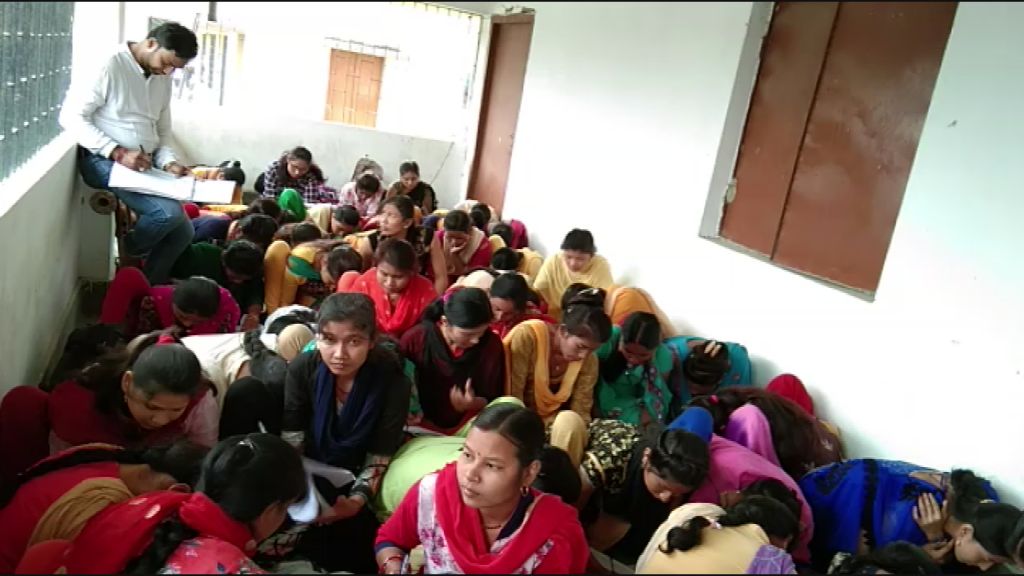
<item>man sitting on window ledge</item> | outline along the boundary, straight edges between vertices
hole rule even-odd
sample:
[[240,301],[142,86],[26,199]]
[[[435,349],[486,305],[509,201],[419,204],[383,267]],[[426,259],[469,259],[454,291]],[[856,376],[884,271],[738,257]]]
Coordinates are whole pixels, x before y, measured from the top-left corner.
[[[197,55],[197,39],[192,31],[176,23],[166,23],[152,30],[143,42],[126,42],[94,74],[85,77],[71,86],[60,114],[60,123],[79,143],[79,168],[86,183],[94,188],[107,189],[114,161],[134,170],[145,170],[155,166],[180,177],[189,171],[178,162],[169,144],[171,128],[170,103],[172,83],[170,75],[175,69],[182,68]],[[128,256],[145,257],[145,272],[152,285],[167,283],[172,265],[191,242],[194,232],[193,227],[178,201],[157,196],[140,194],[127,189],[110,189],[120,200],[139,216],[135,228],[124,237],[124,249]]]

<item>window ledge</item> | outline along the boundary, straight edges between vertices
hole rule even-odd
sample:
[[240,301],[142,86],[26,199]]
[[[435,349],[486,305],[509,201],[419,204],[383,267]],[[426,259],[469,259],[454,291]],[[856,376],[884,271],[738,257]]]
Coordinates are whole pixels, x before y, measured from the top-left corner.
[[61,132],[58,136],[35,153],[30,159],[0,182],[0,217],[4,216],[14,206],[69,152],[78,144],[68,132]]
[[763,263],[787,272],[792,273],[815,282],[821,285],[841,292],[869,303],[874,303],[876,293],[857,289],[780,264],[764,255],[721,236],[712,236],[701,234],[701,238],[717,245],[737,252]]

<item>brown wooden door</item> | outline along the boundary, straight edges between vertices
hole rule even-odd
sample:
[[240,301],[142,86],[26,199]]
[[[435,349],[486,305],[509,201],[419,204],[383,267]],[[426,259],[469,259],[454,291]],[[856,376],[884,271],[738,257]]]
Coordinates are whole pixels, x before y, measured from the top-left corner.
[[868,290],[877,287],[908,180],[956,10],[956,3],[845,2],[840,4],[814,107],[809,116],[775,250],[775,261],[784,266],[828,278],[847,286]]
[[956,2],[778,2],[762,51],[762,58],[735,169],[735,194],[726,206],[720,230],[721,236],[766,256],[778,265],[862,291],[873,292],[877,287],[956,10]]
[[380,57],[332,49],[331,54],[330,74],[325,119],[329,121],[337,121],[355,125],[371,127],[375,127],[384,59]]
[[475,158],[469,182],[468,197],[488,204],[500,213],[503,206],[522,95],[533,25],[533,14],[492,17],[492,32],[487,73],[485,83]]

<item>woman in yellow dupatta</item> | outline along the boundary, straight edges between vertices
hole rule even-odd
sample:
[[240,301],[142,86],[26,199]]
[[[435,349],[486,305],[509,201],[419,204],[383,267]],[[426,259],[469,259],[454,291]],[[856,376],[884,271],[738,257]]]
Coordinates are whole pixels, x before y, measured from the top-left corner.
[[502,272],[516,272],[525,277],[529,286],[533,288],[534,281],[544,262],[543,256],[527,248],[516,250],[506,247],[497,250],[493,253],[491,261],[491,269]]
[[548,314],[557,320],[562,316],[561,303],[562,295],[569,286],[575,283],[581,283],[604,290],[610,289],[613,284],[612,274],[607,260],[598,254],[591,231],[574,229],[566,235],[561,247],[561,252],[548,258],[534,277],[533,288],[544,298],[548,305]]
[[572,426],[559,426],[556,420],[571,420],[585,424],[590,421],[594,398],[594,389],[599,375],[599,364],[594,352],[611,336],[611,322],[603,311],[604,291],[592,289],[580,293],[568,302],[562,323],[556,326],[540,320],[528,320],[514,327],[504,339],[507,381],[505,394],[523,401],[526,407],[536,412],[552,430],[552,443],[557,430],[576,428]]
[[614,285],[609,288],[605,303],[605,312],[610,318],[613,324],[621,326],[629,316],[637,312],[653,314],[657,318],[661,328],[661,339],[665,339],[680,335],[661,309],[657,305],[651,296],[643,289],[627,286]]
[[362,270],[362,257],[343,240],[316,240],[291,247],[283,239],[271,243],[264,257],[264,295],[266,312],[270,314],[282,307],[297,304],[315,309],[326,296],[335,292],[338,281],[345,272]]

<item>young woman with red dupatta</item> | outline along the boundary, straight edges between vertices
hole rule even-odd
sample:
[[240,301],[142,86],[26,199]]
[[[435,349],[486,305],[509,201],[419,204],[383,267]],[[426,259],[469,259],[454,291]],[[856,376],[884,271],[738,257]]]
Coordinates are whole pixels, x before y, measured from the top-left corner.
[[424,311],[437,297],[433,284],[418,273],[419,263],[414,248],[406,240],[389,238],[381,242],[375,254],[376,266],[361,275],[348,291],[365,294],[373,300],[378,328],[384,334],[397,340],[407,331],[418,323]]
[[428,574],[451,573],[482,574],[546,573],[581,574],[586,568],[589,550],[576,510],[556,496],[540,492],[530,487],[540,471],[540,459],[545,439],[544,425],[538,416],[525,408],[511,404],[496,404],[485,409],[474,422],[457,461],[417,482],[378,533],[376,548],[381,574],[409,573],[408,552],[422,543],[425,559],[424,572]]
[[5,496],[0,503],[0,571],[8,573],[14,570],[28,547],[46,540],[74,538],[91,518],[109,506],[147,492],[177,488],[189,491],[198,479],[201,463],[208,450],[183,440],[170,445],[139,450],[129,450],[106,444],[91,444],[73,448],[38,462],[19,477],[16,483],[4,487]]
[[161,491],[149,493],[109,507],[92,519],[77,537],[70,541],[45,542],[30,550],[18,568],[21,573],[129,574],[243,574],[264,572],[251,560],[259,542],[275,532],[285,520],[288,507],[306,496],[307,481],[299,453],[278,436],[260,433],[228,438],[219,443],[205,459],[196,492]]

